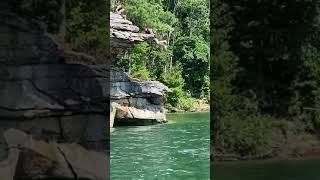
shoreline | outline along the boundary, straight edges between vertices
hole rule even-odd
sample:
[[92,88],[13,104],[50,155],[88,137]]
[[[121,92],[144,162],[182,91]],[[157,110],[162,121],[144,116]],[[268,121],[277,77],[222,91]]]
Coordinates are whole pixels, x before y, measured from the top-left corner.
[[287,161],[301,161],[316,160],[320,160],[320,156],[316,156],[318,157],[308,157],[300,158],[286,159],[276,158],[268,159],[264,159],[256,160],[258,159],[248,160],[243,160],[227,161],[210,161],[211,164],[225,164],[242,163],[267,163]]
[[171,112],[167,111],[166,114],[184,114],[199,113],[210,113],[209,109],[208,111],[190,111],[176,112]]
[[257,161],[278,160],[303,160],[316,159],[320,159],[320,145],[317,146],[308,147],[304,147],[304,149],[299,149],[299,147],[295,147],[288,149],[287,150],[284,146],[284,149],[278,148],[272,150],[266,153],[252,156],[243,156],[232,154],[219,154],[215,155],[211,154],[210,157],[210,161],[213,162],[238,162]]

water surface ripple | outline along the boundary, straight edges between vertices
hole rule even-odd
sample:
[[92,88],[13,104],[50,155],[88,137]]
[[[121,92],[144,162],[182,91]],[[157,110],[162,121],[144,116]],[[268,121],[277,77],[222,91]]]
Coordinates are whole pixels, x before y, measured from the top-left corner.
[[209,154],[210,146],[209,113],[189,113],[187,114],[168,114],[167,117],[170,123],[162,125],[131,127],[120,127],[115,129],[111,135],[111,179],[114,180],[208,180],[210,175],[210,161]]

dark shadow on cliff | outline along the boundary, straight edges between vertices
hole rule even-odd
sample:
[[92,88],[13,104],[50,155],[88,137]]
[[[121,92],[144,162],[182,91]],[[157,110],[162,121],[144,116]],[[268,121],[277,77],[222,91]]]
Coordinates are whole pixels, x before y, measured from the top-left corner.
[[[59,48],[58,44],[53,36],[47,33],[45,26],[42,22],[27,16],[19,15],[9,10],[11,10],[9,1],[1,1],[0,6],[0,80],[0,158],[2,161],[8,157],[8,151],[17,147],[9,147],[3,135],[8,129],[16,129],[29,135],[35,140],[40,140],[49,144],[60,143],[70,144],[75,143],[80,145],[88,150],[109,154],[109,74],[110,70],[107,64],[103,65],[91,65],[71,63],[68,54]],[[83,54],[76,53],[72,55],[73,60],[83,60]],[[109,162],[100,166],[106,167],[105,173],[108,173]],[[16,175],[15,179],[23,179],[24,176]],[[79,149],[71,146],[71,152]],[[5,167],[0,166],[0,172]],[[51,153],[48,149],[47,153]]]

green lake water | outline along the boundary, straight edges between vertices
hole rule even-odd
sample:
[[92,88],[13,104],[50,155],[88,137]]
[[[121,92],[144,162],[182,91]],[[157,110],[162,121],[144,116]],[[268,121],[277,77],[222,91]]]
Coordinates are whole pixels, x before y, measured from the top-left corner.
[[259,161],[237,162],[229,162],[219,163],[213,164],[212,169],[212,174],[213,180],[320,180],[320,160],[309,160],[275,161]]
[[161,125],[130,127],[117,127],[111,134],[111,149],[110,154],[111,160],[110,175],[112,180],[206,180],[210,179],[210,138],[209,113],[187,113],[185,114],[168,114],[167,117],[169,123]]

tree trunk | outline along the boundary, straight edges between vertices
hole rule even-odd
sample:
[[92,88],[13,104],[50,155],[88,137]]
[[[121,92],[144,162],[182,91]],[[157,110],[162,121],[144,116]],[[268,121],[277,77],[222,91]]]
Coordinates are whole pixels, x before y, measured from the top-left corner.
[[171,73],[172,71],[172,61],[173,57],[170,58],[169,72]]
[[61,22],[60,21],[59,25],[58,40],[62,48],[64,48],[65,42],[66,26],[66,4],[65,0],[61,0],[61,4],[59,13],[60,13],[61,17],[62,15]]
[[[259,104],[263,103],[263,102],[265,98],[265,93],[264,80],[263,63],[262,59],[260,59],[258,60],[257,77],[257,83],[256,85],[257,89],[257,93],[259,101]],[[259,109],[262,107],[261,105]]]
[[174,10],[174,15],[177,16],[176,12],[177,6],[177,5],[179,2],[179,0],[176,1],[178,2],[174,1],[175,2],[174,5],[174,9],[173,12]]
[[131,75],[131,69],[132,63],[131,57],[130,53],[131,55],[130,51],[128,52],[129,51],[126,52],[128,56],[128,75]]

